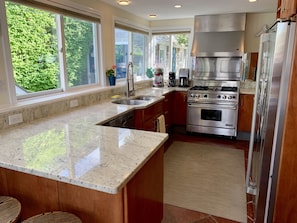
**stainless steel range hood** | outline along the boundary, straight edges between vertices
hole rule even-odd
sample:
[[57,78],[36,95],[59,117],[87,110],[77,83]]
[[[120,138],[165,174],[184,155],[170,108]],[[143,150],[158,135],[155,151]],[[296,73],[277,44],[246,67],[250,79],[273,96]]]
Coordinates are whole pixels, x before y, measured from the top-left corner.
[[231,14],[207,15],[199,15],[195,16],[194,31],[194,36],[191,54],[191,56],[196,57],[206,57],[235,56],[242,56],[244,52],[244,36],[246,17],[246,13],[235,13]]

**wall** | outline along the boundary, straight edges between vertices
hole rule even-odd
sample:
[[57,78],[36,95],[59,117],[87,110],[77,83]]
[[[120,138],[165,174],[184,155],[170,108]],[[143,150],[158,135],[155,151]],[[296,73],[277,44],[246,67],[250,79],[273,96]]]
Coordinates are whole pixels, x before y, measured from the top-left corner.
[[276,21],[276,13],[248,13],[246,19],[245,41],[245,52],[258,52],[259,44],[260,37],[256,35],[262,30],[262,29],[265,24],[269,27]]
[[174,30],[174,29],[188,27],[193,28],[194,24],[194,17],[190,19],[180,19],[162,20],[154,20],[150,21],[149,25],[152,30],[165,29],[165,28],[171,30],[171,29]]
[[[36,101],[34,104],[26,105],[26,102],[23,102],[23,105],[19,105],[12,109],[11,108],[6,111],[5,112],[4,108],[0,114],[0,129],[6,129],[20,126],[24,123],[29,123],[35,120],[48,117],[59,114],[64,112],[68,112],[74,109],[77,109],[85,106],[89,106],[95,104],[101,103],[105,101],[110,100],[113,95],[120,95],[124,97],[126,90],[126,86],[124,82],[112,87],[100,88],[99,87],[96,91],[92,90],[91,92],[87,91],[83,93],[75,94],[71,94],[67,97],[59,98],[55,98],[55,96],[51,96],[51,100],[46,101],[42,100],[35,99]],[[15,125],[9,125],[9,115],[19,114],[21,113],[23,118],[23,122]],[[135,83],[135,89],[147,88],[152,86],[152,80],[148,80]],[[78,106],[76,107],[71,107],[69,103],[73,100],[77,100]]]

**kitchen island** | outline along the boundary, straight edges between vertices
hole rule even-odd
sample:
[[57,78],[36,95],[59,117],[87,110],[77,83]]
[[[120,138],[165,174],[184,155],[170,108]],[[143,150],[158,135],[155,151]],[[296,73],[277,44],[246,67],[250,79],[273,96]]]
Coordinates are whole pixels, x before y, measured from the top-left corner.
[[[95,125],[112,117],[134,110],[135,106],[117,105],[107,102],[79,109],[53,117],[41,119],[28,124],[0,132],[0,194],[10,195],[20,199],[22,206],[22,219],[44,211],[60,210],[72,212],[81,218],[83,222],[117,223],[124,222],[161,222],[163,214],[163,145],[168,138],[168,134]],[[141,106],[149,106],[148,103]]]

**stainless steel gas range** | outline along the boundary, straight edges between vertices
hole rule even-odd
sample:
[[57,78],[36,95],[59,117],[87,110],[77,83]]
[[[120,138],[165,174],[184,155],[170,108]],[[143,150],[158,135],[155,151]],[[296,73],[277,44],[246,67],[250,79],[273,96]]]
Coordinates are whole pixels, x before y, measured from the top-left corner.
[[208,81],[201,81],[200,84],[202,85],[196,85],[188,90],[187,104],[188,102],[187,111],[187,132],[194,132],[212,134],[230,136],[237,137],[237,123],[238,109],[239,87],[239,81],[220,81],[210,80]]
[[187,104],[187,123],[186,130],[189,132],[193,132],[237,137],[237,129],[238,107],[240,83],[241,65],[241,57],[231,57],[217,58],[213,57],[211,58],[196,58],[196,64],[198,68],[195,69],[193,75],[193,80],[194,86],[188,90]]

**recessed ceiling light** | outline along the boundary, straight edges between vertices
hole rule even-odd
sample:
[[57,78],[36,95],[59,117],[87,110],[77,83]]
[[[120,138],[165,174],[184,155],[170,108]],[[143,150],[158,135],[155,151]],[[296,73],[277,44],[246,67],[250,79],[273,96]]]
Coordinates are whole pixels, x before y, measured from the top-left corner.
[[149,17],[152,18],[156,18],[158,16],[155,14],[150,14]]
[[176,8],[181,8],[183,6],[179,4],[177,4],[173,6]]
[[249,2],[256,2],[258,0],[249,0]]
[[119,5],[126,6],[130,4],[130,1],[128,0],[119,0],[118,3]]

